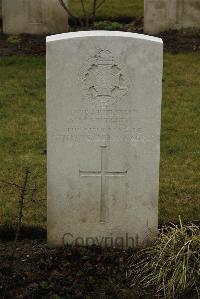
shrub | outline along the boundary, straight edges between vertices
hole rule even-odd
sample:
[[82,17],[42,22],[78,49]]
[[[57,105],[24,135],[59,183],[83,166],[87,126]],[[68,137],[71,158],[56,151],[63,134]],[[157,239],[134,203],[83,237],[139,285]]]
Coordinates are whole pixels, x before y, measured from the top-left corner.
[[21,41],[21,36],[19,35],[11,35],[7,38],[7,42],[11,44],[19,44]]
[[123,25],[117,22],[106,21],[102,21],[100,22],[95,22],[94,25],[94,29],[99,30],[112,30],[110,31],[115,30],[113,31],[117,30],[121,30],[123,29]]
[[140,251],[130,259],[129,270],[129,278],[133,287],[142,290],[147,293],[150,292],[154,294],[154,297],[161,298],[200,298],[200,230],[199,226],[192,224],[184,226],[180,222],[179,226],[166,227],[162,229],[159,236],[151,247]]

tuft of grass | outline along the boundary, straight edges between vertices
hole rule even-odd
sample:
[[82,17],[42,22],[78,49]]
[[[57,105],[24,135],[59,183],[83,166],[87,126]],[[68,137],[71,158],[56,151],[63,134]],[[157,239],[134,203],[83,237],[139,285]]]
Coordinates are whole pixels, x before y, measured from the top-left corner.
[[147,292],[153,293],[155,297],[168,299],[177,298],[200,298],[200,227],[193,224],[183,226],[181,222],[179,226],[175,225],[168,227],[164,227],[161,231],[159,236],[152,247],[139,251],[137,255],[133,257],[130,266],[130,273],[129,277],[134,288],[141,289]]

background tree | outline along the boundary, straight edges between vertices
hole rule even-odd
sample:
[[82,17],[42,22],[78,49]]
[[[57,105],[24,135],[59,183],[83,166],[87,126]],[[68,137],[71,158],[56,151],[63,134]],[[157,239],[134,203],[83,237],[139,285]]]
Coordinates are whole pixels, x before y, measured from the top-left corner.
[[[82,12],[82,16],[77,16],[68,6],[65,2],[65,0],[58,0],[61,5],[65,10],[70,18],[73,20],[76,25],[83,27],[88,27],[91,25],[92,27],[95,21],[97,12],[102,5],[107,1],[105,0],[80,0],[80,4]],[[85,4],[89,1],[91,2],[90,8],[91,7],[90,11],[86,8],[89,7]]]

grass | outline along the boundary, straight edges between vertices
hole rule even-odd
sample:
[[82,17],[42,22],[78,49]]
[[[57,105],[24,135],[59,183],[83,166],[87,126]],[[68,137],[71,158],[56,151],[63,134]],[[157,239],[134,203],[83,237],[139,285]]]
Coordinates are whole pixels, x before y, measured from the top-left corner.
[[200,274],[199,270],[200,264],[200,228],[193,224],[185,226],[180,225],[178,226],[167,227],[160,232],[159,236],[152,247],[142,250],[132,257],[130,264],[130,276],[129,278],[132,283],[132,286],[137,289],[146,293],[154,291],[153,293],[155,298],[163,298],[167,299],[176,298],[200,298],[200,283],[199,285]]
[[[36,180],[39,191],[36,195],[36,202],[31,201],[31,192],[27,192],[26,199],[26,206],[24,219],[26,223],[39,224],[44,224],[46,220],[46,201],[46,185],[45,181],[46,171],[46,158],[44,154],[45,144],[45,78],[44,59],[40,58],[26,57],[11,57],[7,58],[1,58],[0,65],[0,80],[2,87],[0,90],[1,122],[0,133],[0,158],[1,162],[0,179],[7,182],[13,182],[18,185],[22,185],[25,168],[29,166],[31,173],[28,188],[34,188],[34,183]],[[1,223],[8,224],[12,223],[16,221],[18,201],[20,190],[14,186],[1,183],[1,192],[0,215]]]
[[[199,219],[200,211],[200,132],[199,118],[200,112],[200,89],[199,85],[200,69],[199,54],[195,53],[176,54],[166,53],[164,59],[164,78],[162,118],[160,185],[159,218],[160,224],[171,222],[178,222],[179,214],[184,222]],[[0,81],[2,85],[0,91],[1,110],[0,121],[0,158],[1,162],[0,179],[7,182],[14,182],[20,186],[23,179],[25,167],[29,167],[31,171],[28,187],[33,188],[36,181],[38,192],[33,196],[32,191],[28,191],[25,198],[26,202],[24,214],[24,224],[46,226],[46,175],[45,134],[45,59],[36,57],[3,57],[0,61]],[[20,191],[17,187],[1,182],[0,219],[1,224],[14,224],[17,219],[17,205]],[[36,200],[31,201],[32,197]]]
[[161,152],[160,187],[160,220],[162,224],[170,221],[177,222],[177,216],[180,215],[183,221],[195,219],[199,219],[200,215],[200,143],[200,127],[199,123],[200,103],[200,89],[198,77],[200,76],[200,69],[199,54],[179,54],[178,55],[166,54],[164,62],[164,83],[162,121]]
[[[98,10],[97,17],[103,19],[109,19],[113,18],[115,19],[132,18],[136,17],[143,16],[143,12],[144,8],[143,9],[144,2],[143,0],[106,0],[105,4]],[[80,2],[82,1],[78,0],[70,0],[69,2],[69,6],[72,11],[77,15],[81,15],[82,13]],[[88,0],[86,2],[88,11],[91,11],[91,3],[94,1]],[[122,1],[123,1],[123,5],[122,6]]]

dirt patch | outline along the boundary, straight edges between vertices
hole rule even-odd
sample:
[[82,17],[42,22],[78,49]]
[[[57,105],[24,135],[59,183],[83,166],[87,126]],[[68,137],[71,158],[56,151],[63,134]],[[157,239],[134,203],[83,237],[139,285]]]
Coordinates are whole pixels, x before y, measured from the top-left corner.
[[84,247],[70,247],[53,249],[49,249],[45,243],[40,241],[31,241],[26,240],[17,243],[16,249],[14,257],[12,257],[13,249],[13,243],[0,243],[0,298],[53,298],[57,299],[62,298],[116,298],[140,298],[140,296],[135,294],[133,290],[128,287],[126,278],[127,262],[130,257],[133,253],[129,251],[121,251],[114,249],[102,249],[98,247],[82,248]]
[[[47,237],[47,230],[39,226],[24,226],[23,224],[20,230],[20,234],[19,239],[22,240],[26,239],[27,240],[45,240]],[[0,242],[7,242],[15,240],[16,234],[16,227],[12,226],[10,226],[0,225]]]
[[13,35],[9,36],[10,35],[5,35],[1,33],[0,36],[0,56],[22,55],[29,55],[44,56],[46,53],[46,43],[45,45],[46,36],[21,35],[17,36]]
[[160,34],[159,37],[163,38],[164,44],[164,49],[175,53],[188,51],[191,52],[199,52],[200,50],[200,32],[184,31],[179,32],[177,31],[168,31],[170,32],[165,32]]

